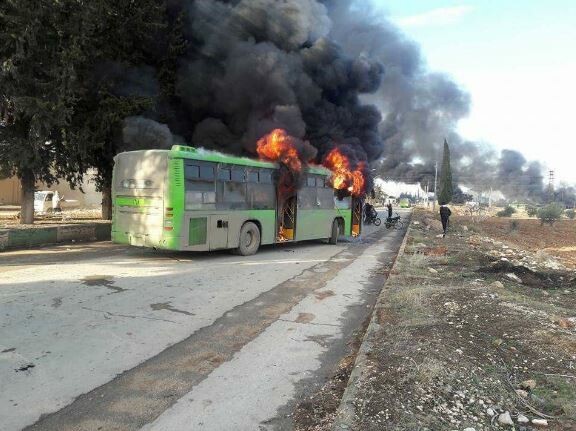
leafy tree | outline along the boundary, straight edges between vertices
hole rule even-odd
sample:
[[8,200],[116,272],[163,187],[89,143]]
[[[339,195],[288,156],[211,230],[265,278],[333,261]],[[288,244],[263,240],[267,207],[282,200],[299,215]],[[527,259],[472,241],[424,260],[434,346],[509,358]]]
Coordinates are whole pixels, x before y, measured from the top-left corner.
[[452,174],[450,164],[450,150],[447,142],[445,138],[444,143],[443,159],[439,183],[440,189],[438,196],[438,202],[441,204],[446,203],[446,204],[451,202],[453,198],[453,189]]
[[497,216],[500,217],[511,217],[515,212],[516,214],[516,209],[513,207],[509,205],[502,210],[496,213]]
[[77,45],[78,37],[71,31],[75,8],[82,7],[78,3],[49,0],[5,0],[0,5],[0,95],[0,171],[4,176],[17,175],[21,182],[22,190],[21,222],[27,224],[34,223],[33,201],[36,181],[43,181],[49,184],[57,181],[57,177],[64,177],[74,185],[79,179],[74,157],[70,157],[72,147],[64,132],[69,121],[74,100],[77,81],[73,66],[78,54]]
[[574,220],[576,217],[576,211],[574,209],[570,209],[566,211],[566,215],[569,219]]
[[527,215],[530,217],[536,217],[538,214],[538,208],[534,206],[527,206],[526,209]]
[[[103,193],[102,218],[111,219],[111,196],[113,157],[120,152],[129,149],[124,145],[121,134],[123,121],[127,117],[149,113],[153,116],[155,106],[161,93],[167,95],[173,93],[176,65],[175,52],[180,53],[179,48],[170,45],[171,40],[176,45],[182,42],[173,31],[167,31],[165,4],[156,0],[93,0],[85,4],[83,15],[84,27],[88,32],[83,49],[90,54],[77,68],[82,88],[81,94],[71,118],[68,133],[77,144],[77,152],[83,172],[90,167],[96,168],[96,187]],[[162,79],[159,85],[159,69]]]
[[561,218],[564,211],[563,205],[558,203],[551,203],[539,209],[538,213],[538,217],[541,221],[542,224],[546,224],[553,225],[555,221]]

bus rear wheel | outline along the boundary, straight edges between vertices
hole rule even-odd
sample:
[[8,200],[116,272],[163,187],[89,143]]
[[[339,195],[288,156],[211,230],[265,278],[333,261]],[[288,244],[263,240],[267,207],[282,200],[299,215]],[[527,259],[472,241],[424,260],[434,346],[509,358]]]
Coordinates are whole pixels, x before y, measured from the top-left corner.
[[329,243],[333,245],[336,245],[338,241],[339,231],[339,224],[337,220],[334,220],[332,225],[331,236],[329,239]]
[[246,222],[242,227],[240,233],[239,244],[238,248],[235,249],[235,253],[244,256],[254,255],[258,251],[260,244],[260,231],[257,225],[251,222]]

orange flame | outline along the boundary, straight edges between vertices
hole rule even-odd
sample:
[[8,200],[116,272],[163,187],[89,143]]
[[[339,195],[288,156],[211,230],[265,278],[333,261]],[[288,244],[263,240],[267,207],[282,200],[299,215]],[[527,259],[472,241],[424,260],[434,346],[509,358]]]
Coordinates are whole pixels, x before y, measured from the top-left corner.
[[365,163],[361,161],[354,170],[352,170],[350,160],[335,147],[325,158],[323,164],[326,167],[332,171],[331,182],[334,189],[341,190],[346,190],[354,196],[359,196],[363,194],[366,182],[363,172],[365,168]]
[[[297,173],[302,170],[303,164],[293,138],[283,129],[275,129],[257,141],[256,149],[260,159],[269,161],[282,163],[293,173]],[[341,190],[345,190],[354,196],[360,196],[365,193],[366,179],[364,175],[364,171],[366,166],[365,162],[360,161],[353,170],[350,161],[338,148],[334,148],[325,158],[323,165],[332,171],[331,182],[334,189]]]
[[285,233],[285,230],[283,226],[281,226],[280,225],[278,234],[277,239],[278,242],[284,242],[289,241],[289,239]]
[[265,160],[282,163],[288,167],[291,171],[299,172],[302,168],[302,163],[299,158],[298,152],[289,135],[282,129],[276,129],[269,133],[257,141],[257,152],[260,158]]

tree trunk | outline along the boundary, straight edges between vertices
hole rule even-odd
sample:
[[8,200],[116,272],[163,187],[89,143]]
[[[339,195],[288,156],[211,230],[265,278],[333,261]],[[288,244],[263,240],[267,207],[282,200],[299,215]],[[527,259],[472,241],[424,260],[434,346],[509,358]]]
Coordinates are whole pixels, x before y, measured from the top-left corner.
[[35,181],[34,173],[30,170],[27,169],[22,172],[21,179],[21,200],[20,223],[23,224],[34,224],[34,203]]
[[104,186],[102,189],[102,220],[112,220],[112,193],[111,186]]

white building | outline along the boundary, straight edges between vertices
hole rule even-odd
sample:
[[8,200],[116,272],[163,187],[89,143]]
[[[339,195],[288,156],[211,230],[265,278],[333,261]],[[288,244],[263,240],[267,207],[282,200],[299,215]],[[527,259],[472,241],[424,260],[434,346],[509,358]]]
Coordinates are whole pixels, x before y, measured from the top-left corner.
[[425,190],[421,187],[419,183],[411,184],[402,182],[392,181],[387,181],[380,178],[375,178],[375,188],[380,190],[388,196],[392,196],[398,198],[401,194],[406,194],[411,196],[417,200],[426,199],[426,194]]

